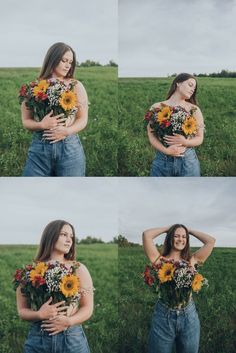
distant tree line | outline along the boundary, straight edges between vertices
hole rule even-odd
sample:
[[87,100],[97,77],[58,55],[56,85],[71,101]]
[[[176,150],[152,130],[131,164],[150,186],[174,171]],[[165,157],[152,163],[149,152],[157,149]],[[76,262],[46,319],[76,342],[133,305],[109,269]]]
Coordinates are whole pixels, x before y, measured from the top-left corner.
[[89,236],[86,237],[80,240],[77,236],[76,239],[76,244],[88,244],[103,243],[103,244],[106,243],[117,244],[118,242],[118,237],[114,237],[112,241],[106,242],[105,242],[100,238]]
[[[208,73],[210,74],[202,73],[198,74],[194,73],[192,74],[196,77],[211,77],[228,78],[235,78],[236,76],[236,71],[222,70],[220,71],[222,72],[214,73]],[[175,73],[170,76],[171,77],[175,77],[178,75]]]
[[117,242],[119,247],[139,247],[140,245],[141,244],[134,243],[127,240],[124,236],[120,235],[117,238]]
[[90,67],[97,66],[114,67],[118,67],[118,63],[117,65],[113,60],[110,60],[108,64],[103,65],[101,64],[97,61],[89,60],[84,61],[86,62],[80,62],[82,63],[76,62],[76,66],[79,67]]

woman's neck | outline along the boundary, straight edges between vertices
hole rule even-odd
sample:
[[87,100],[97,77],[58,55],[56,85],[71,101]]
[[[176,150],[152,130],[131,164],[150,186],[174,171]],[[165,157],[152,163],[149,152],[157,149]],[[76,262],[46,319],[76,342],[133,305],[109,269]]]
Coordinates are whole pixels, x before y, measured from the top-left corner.
[[178,93],[180,92],[175,92],[168,100],[168,104],[171,106],[179,106],[179,105],[184,107],[186,105],[186,101],[183,96]]
[[182,259],[181,254],[181,252],[173,249],[171,249],[171,250],[167,256],[166,257],[170,258],[176,261],[180,261]]
[[57,261],[61,263],[65,263],[66,261],[66,260],[63,253],[60,253],[53,251],[50,256],[49,261]]

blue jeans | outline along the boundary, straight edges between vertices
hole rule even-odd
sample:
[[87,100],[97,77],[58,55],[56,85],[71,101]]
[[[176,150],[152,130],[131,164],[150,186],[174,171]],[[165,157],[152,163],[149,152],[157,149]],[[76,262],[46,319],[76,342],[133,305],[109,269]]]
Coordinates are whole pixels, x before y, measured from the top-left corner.
[[197,353],[199,348],[200,330],[200,324],[197,312],[193,301],[191,301],[185,308],[179,309],[170,309],[159,301],[156,305],[152,320],[148,345],[148,353],[172,353],[172,349],[176,344],[176,353]]
[[42,132],[34,133],[33,139],[29,149],[26,164],[23,172],[23,176],[85,176],[85,157],[82,145],[77,135],[71,135],[66,137],[65,139],[55,143],[50,144],[50,142],[42,138]]
[[90,353],[90,351],[86,337],[81,325],[71,327],[64,331],[50,337],[48,331],[41,330],[41,322],[34,322],[31,326],[28,336],[25,343],[24,349],[24,353]]
[[195,150],[192,148],[188,148],[185,152],[183,157],[175,157],[169,156],[163,153],[158,151],[155,158],[152,163],[150,176],[156,176],[160,177],[161,176],[165,177],[176,176],[189,177],[191,176],[196,177],[200,177],[200,165]]

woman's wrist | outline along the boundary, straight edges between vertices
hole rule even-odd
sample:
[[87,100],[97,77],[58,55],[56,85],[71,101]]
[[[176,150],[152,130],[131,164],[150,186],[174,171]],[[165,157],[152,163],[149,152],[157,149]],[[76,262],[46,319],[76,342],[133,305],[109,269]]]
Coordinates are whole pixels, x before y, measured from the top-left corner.
[[72,317],[67,317],[67,323],[68,327],[70,327],[74,325]]
[[69,136],[69,135],[73,134],[73,130],[72,132],[70,126],[69,127],[64,127],[65,131],[64,129],[65,133],[65,136]]
[[39,310],[35,312],[35,314],[38,320],[41,321],[45,319],[46,318],[42,317],[42,315],[40,309]]
[[191,147],[191,143],[189,139],[185,138],[185,141],[183,145],[185,145],[183,146],[188,148]]

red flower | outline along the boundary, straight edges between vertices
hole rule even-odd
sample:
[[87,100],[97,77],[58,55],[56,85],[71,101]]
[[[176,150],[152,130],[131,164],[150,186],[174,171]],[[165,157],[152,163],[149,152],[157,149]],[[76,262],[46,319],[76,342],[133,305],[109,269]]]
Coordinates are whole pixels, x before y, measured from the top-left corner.
[[38,83],[36,82],[32,82],[30,83],[30,87],[32,87],[32,88],[36,86],[37,86]]
[[46,283],[45,279],[39,275],[35,275],[34,278],[33,282],[32,280],[32,285],[37,288],[42,285]]
[[22,270],[17,269],[14,278],[15,276],[15,280],[20,282],[22,278]]
[[35,98],[36,101],[40,101],[41,100],[42,101],[47,99],[48,97],[48,95],[41,91],[40,90],[37,94],[37,96]]
[[152,285],[154,282],[154,278],[151,274],[151,270],[150,266],[146,266],[146,268],[143,275],[144,275],[144,280],[147,285],[152,286]]
[[26,96],[27,90],[27,86],[26,85],[22,85],[22,86],[19,92],[19,96]]
[[26,265],[26,268],[25,266],[26,270],[31,271],[33,267],[32,265]]
[[144,119],[145,120],[149,121],[151,118],[153,114],[153,112],[149,111],[145,114]]
[[171,124],[172,123],[168,120],[163,120],[161,126],[159,127],[164,128],[169,127]]

